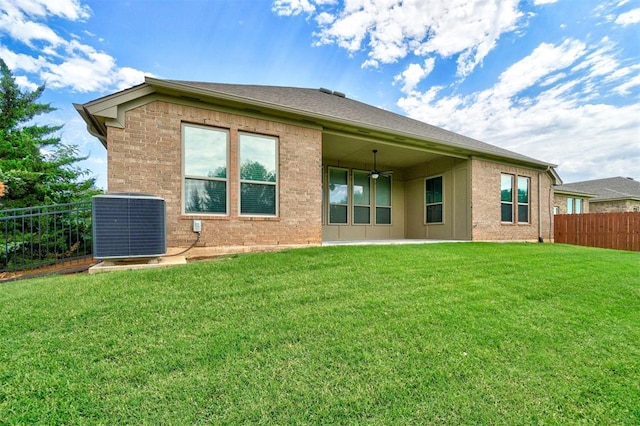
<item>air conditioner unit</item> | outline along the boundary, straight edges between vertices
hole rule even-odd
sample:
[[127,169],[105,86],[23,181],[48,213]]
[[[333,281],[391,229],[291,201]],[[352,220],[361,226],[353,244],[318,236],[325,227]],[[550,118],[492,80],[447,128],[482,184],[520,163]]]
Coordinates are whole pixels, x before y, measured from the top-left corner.
[[151,195],[130,193],[95,195],[92,200],[93,228],[93,256],[98,259],[112,259],[147,258],[160,256],[166,254],[166,208],[164,199]]

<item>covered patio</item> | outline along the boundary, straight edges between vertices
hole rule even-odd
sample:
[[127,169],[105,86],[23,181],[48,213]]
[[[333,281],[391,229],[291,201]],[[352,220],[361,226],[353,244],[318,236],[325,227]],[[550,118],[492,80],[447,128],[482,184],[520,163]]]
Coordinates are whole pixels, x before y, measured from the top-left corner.
[[445,152],[434,144],[398,137],[391,140],[388,135],[370,133],[360,135],[325,129],[322,138],[322,150],[323,206],[322,213],[323,233],[323,244],[331,245],[344,243],[413,244],[435,241],[466,241],[471,239],[470,185],[469,156],[461,150]]

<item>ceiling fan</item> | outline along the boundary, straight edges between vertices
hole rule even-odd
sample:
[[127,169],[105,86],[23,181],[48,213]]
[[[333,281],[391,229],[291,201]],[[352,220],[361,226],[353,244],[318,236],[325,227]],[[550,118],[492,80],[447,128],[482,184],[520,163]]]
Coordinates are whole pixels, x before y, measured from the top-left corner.
[[373,153],[373,168],[370,172],[370,175],[374,180],[381,176],[386,176],[391,174],[394,172],[391,170],[385,170],[381,171],[377,169],[377,154],[378,150],[374,148]]

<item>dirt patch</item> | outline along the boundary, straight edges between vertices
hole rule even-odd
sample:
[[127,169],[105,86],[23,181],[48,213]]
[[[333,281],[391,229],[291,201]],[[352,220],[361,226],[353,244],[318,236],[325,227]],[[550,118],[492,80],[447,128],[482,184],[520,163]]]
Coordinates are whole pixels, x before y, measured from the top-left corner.
[[75,259],[63,262],[27,270],[0,272],[0,281],[9,281],[26,278],[30,278],[54,274],[67,274],[84,272],[97,263],[97,262],[93,257],[89,256],[83,258]]

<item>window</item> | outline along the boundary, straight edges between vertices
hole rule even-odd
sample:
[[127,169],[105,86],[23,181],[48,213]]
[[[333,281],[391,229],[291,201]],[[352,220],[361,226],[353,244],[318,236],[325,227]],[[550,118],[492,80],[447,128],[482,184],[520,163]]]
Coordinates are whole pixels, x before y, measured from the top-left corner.
[[[328,225],[372,225],[391,225],[392,198],[391,193],[392,181],[390,176],[380,176],[373,181],[368,171],[351,170],[333,167],[328,167]],[[372,194],[375,189],[375,210],[373,204]],[[375,212],[375,219],[372,218]]]
[[529,223],[529,184],[530,180],[528,177],[518,176],[517,180],[518,184],[517,207],[517,215],[518,223]]
[[375,210],[376,217],[375,221],[376,225],[391,225],[391,176],[385,175],[380,175],[375,181],[375,196],[376,212]]
[[371,198],[370,177],[368,172],[358,171],[353,171],[352,195],[353,203],[353,220],[354,224],[370,224],[371,220]]
[[570,197],[568,198],[567,199],[567,214],[573,214],[574,212],[574,199]]
[[517,176],[509,174],[501,174],[501,221],[504,223],[518,223],[525,224],[529,223],[530,207],[530,178],[523,176]]
[[275,216],[277,209],[277,156],[278,148],[277,138],[253,134],[239,133],[240,184],[240,215],[258,215]]
[[514,176],[507,174],[501,174],[501,222],[513,222],[513,186]]
[[348,224],[348,204],[349,200],[348,189],[348,170],[333,168],[329,168],[329,224]]
[[426,223],[443,223],[443,176],[426,179],[425,184],[426,216]]
[[582,214],[584,211],[584,200],[580,198],[567,197],[567,214]]
[[183,143],[184,209],[185,213],[227,214],[227,192],[228,182],[227,170],[229,133],[225,130],[185,124],[182,129]]
[[560,210],[559,206],[554,206],[553,209],[553,214],[555,215],[560,213]]
[[576,198],[575,201],[575,207],[574,211],[576,214],[580,214],[583,213],[582,208],[583,203],[582,202],[583,200],[579,198]]

